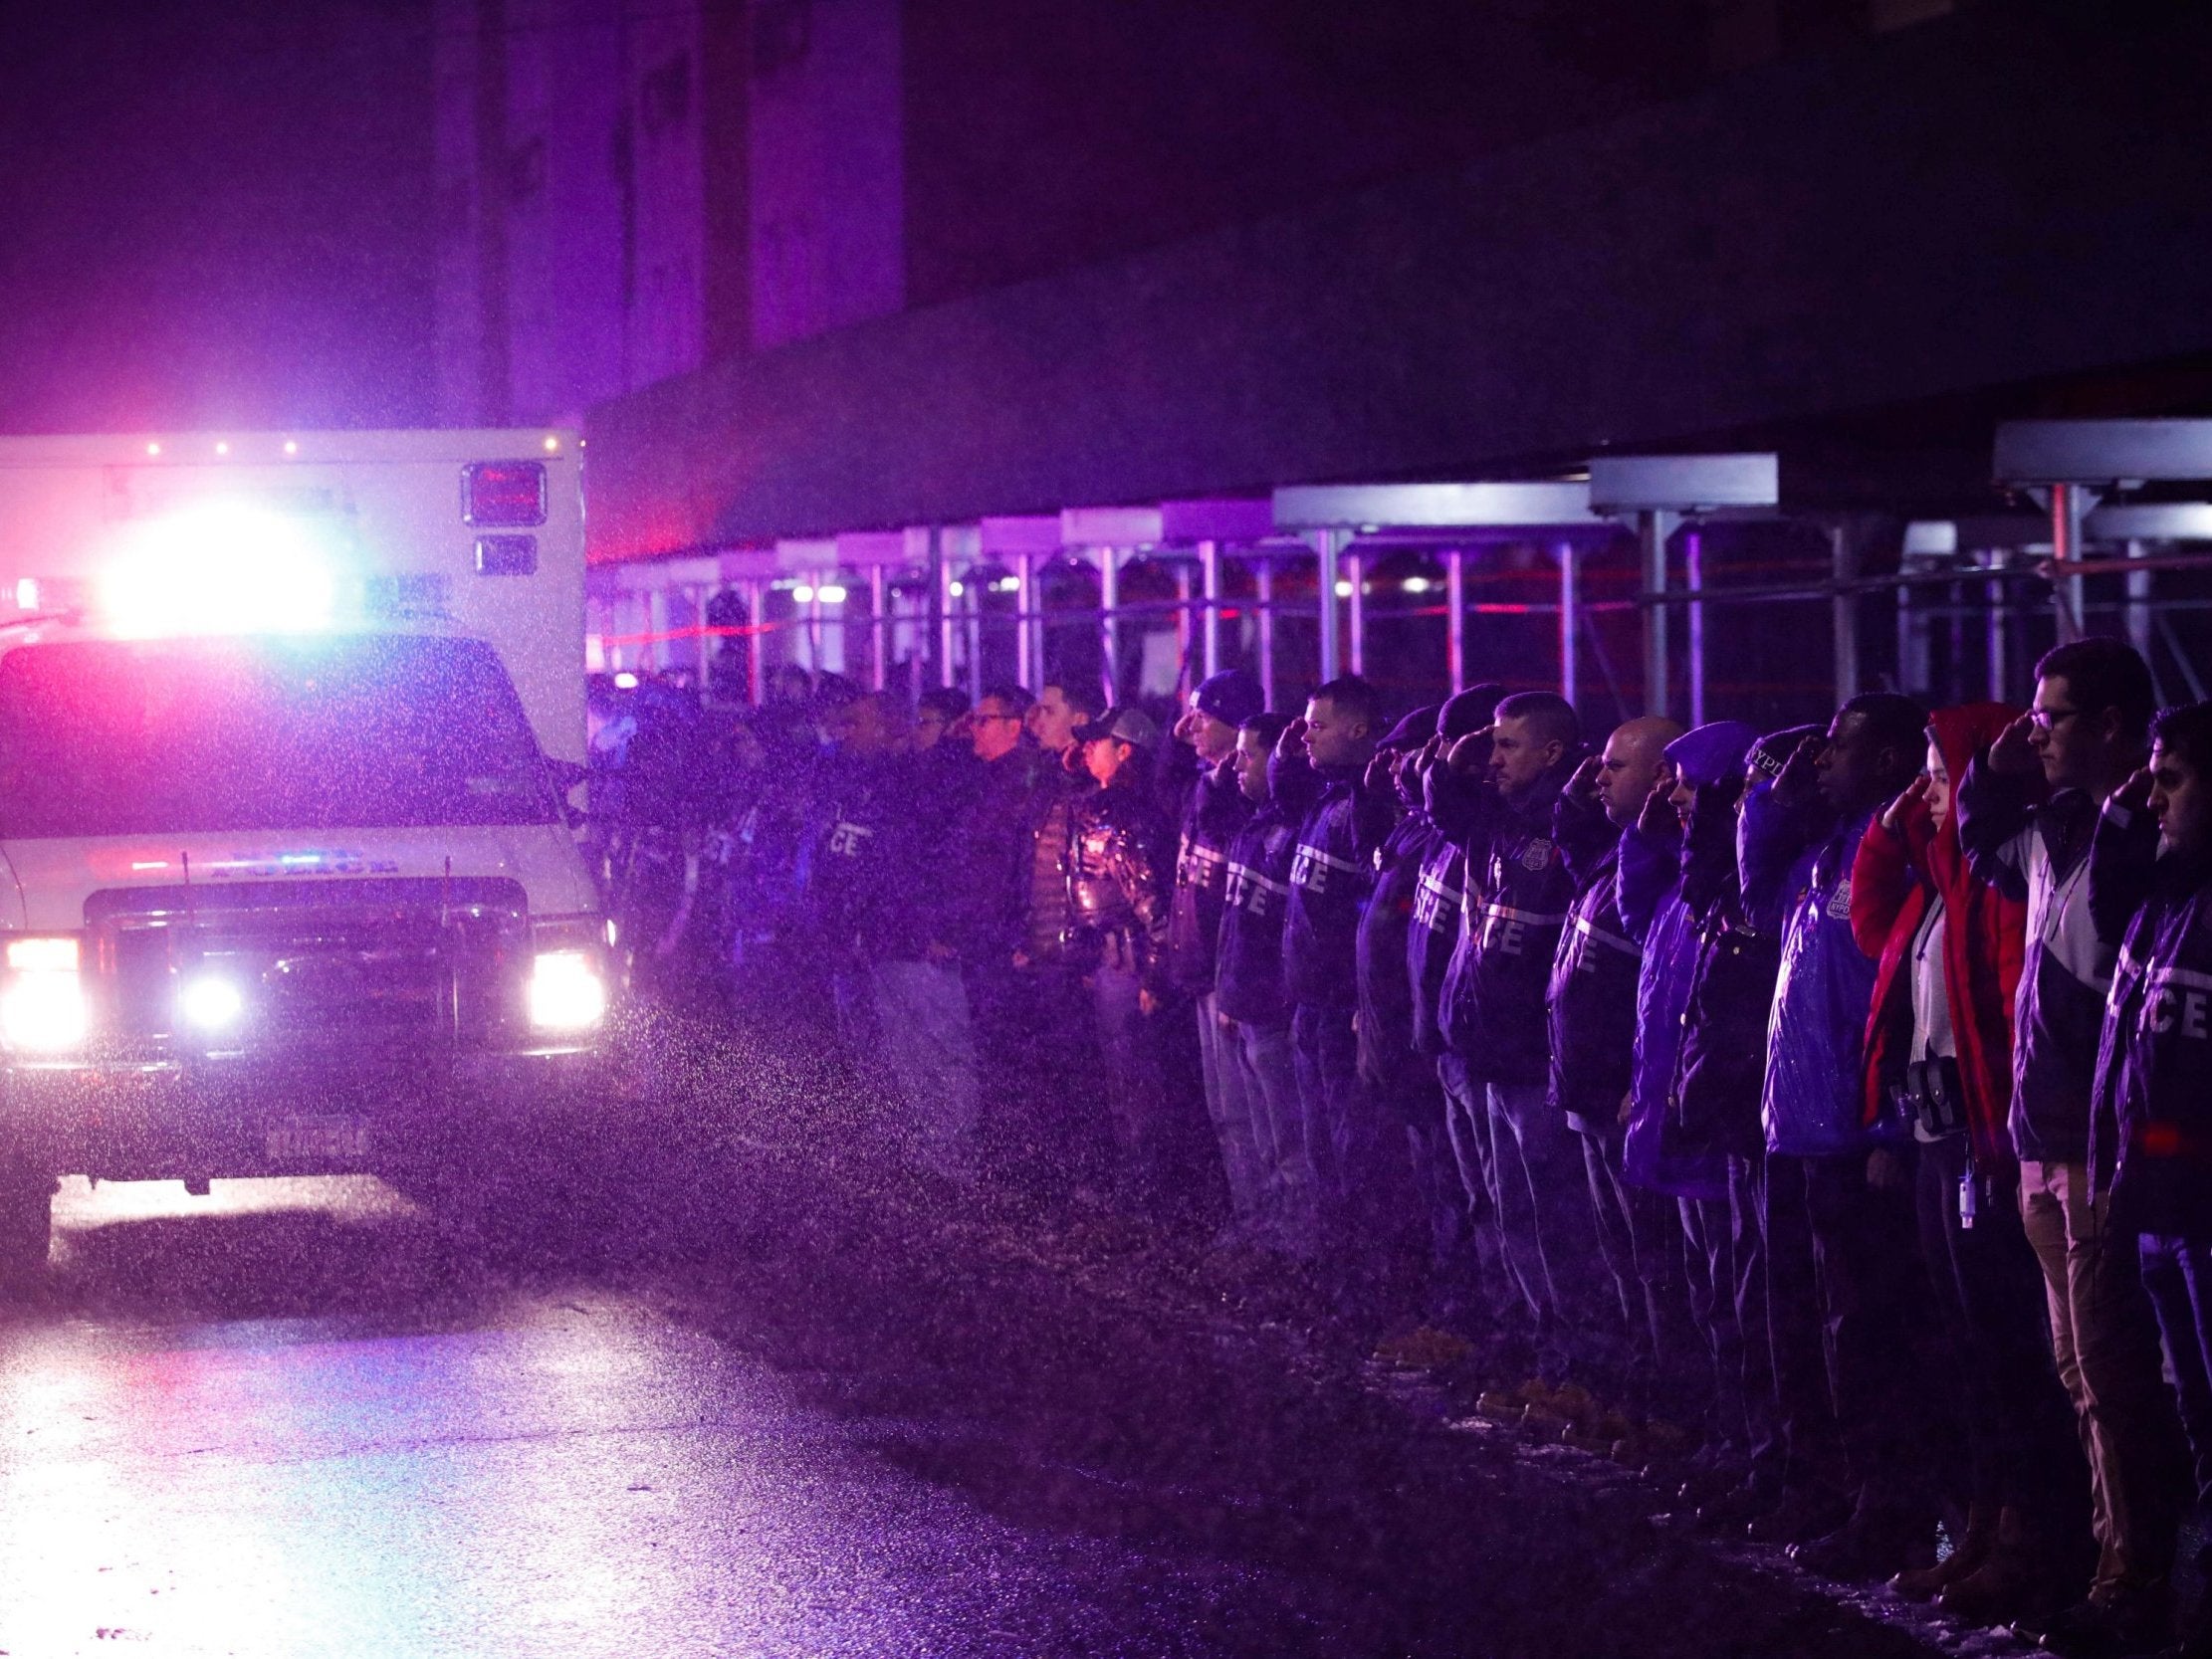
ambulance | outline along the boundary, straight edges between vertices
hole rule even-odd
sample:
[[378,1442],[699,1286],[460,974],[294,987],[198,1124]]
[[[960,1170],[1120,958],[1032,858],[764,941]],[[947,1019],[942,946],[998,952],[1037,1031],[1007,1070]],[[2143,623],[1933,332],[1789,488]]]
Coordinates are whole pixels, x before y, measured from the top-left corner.
[[576,839],[586,737],[582,514],[578,446],[571,433],[538,430],[197,434],[0,438],[0,1275],[18,1280],[44,1267],[56,1180],[181,1180],[201,1194],[213,1178],[373,1172],[422,1197],[459,1192],[515,1147],[542,1143],[594,1090],[610,1002],[607,923]]

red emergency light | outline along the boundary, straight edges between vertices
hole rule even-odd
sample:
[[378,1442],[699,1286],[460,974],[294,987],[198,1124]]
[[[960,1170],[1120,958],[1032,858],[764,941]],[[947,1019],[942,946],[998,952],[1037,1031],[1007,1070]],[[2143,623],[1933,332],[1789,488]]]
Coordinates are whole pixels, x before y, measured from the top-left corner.
[[467,524],[489,527],[521,527],[545,524],[548,512],[547,472],[543,463],[534,461],[477,462],[464,467],[462,475],[462,514]]

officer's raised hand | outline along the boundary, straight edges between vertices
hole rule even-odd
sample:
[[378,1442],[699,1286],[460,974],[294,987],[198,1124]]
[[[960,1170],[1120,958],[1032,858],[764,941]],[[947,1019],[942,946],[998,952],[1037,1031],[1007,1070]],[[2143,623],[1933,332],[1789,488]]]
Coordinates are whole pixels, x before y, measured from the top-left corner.
[[1362,777],[1362,788],[1372,794],[1388,795],[1394,787],[1393,769],[1397,756],[1396,751],[1378,748],[1371,758]]
[[1494,726],[1486,726],[1454,741],[1446,755],[1446,763],[1453,772],[1463,774],[1484,772],[1487,768]]
[[2041,764],[2032,740],[2034,724],[2031,716],[2023,715],[2007,725],[1990,746],[1987,757],[1990,768],[2001,774],[2019,776],[2040,773]]
[[1931,784],[1926,773],[1917,774],[1883,812],[1881,820],[1883,828],[1893,834],[1902,834],[1916,809],[1924,803]]
[[1585,758],[1569,777],[1562,791],[1563,798],[1576,812],[1589,812],[1599,810],[1598,780],[1601,763],[1601,755],[1594,753]]
[[1771,792],[1778,804],[1794,808],[1808,805],[1815,799],[1818,785],[1818,762],[1828,743],[1826,735],[1810,734],[1801,740],[1776,778]]
[[2111,795],[2110,802],[2132,813],[2138,813],[2147,809],[2154,784],[2152,773],[2146,766],[2135,770]]
[[1305,758],[1305,738],[1308,727],[1304,717],[1293,717],[1285,726],[1275,745],[1275,757],[1285,760],[1301,760]]
[[1661,782],[1653,787],[1640,810],[1636,825],[1639,835],[1662,840],[1674,838],[1681,830],[1680,813],[1673,803],[1671,785]]

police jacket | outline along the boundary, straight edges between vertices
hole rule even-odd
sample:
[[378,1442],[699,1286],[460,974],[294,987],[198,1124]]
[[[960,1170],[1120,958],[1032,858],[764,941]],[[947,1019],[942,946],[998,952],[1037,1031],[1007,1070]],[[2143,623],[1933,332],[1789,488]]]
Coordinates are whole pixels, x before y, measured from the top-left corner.
[[1545,1003],[1551,968],[1576,886],[1552,834],[1552,812],[1561,789],[1580,757],[1571,755],[1542,779],[1522,802],[1509,802],[1486,784],[1471,812],[1459,820],[1457,835],[1466,854],[1465,899],[1460,936],[1447,969],[1440,1009],[1447,1041],[1476,1077],[1501,1084],[1532,1085],[1549,1082],[1548,1024]]
[[1877,968],[1860,948],[1851,925],[1851,880],[1858,847],[1873,814],[1868,810],[1840,820],[1817,804],[1789,805],[1775,799],[1772,781],[1761,779],[1745,791],[1740,834],[1744,911],[1761,926],[1779,928],[1780,957],[1769,1024],[1761,1115],[1769,1152],[1795,1156],[1823,1156],[1863,1150],[1869,1139],[1862,1112],[1862,1061],[1864,1036]]
[[1231,840],[1226,855],[1226,880],[1217,967],[1217,1006],[1221,1013],[1241,1023],[1274,1029],[1288,1022],[1292,1010],[1283,979],[1284,921],[1290,893],[1289,879],[1296,841],[1296,827],[1271,803],[1260,806]]
[[2148,813],[2107,801],[2093,837],[2090,879],[2101,933],[2116,928],[2121,938],[2101,1032],[2093,1103],[2091,1157],[2093,1191],[2111,1190],[2114,1222],[2125,1231],[2204,1239],[2212,1236],[2212,1090],[2205,1081],[2212,1066],[2212,857],[2175,853],[2155,858],[2157,830]]
[[1550,1103],[1584,1133],[1603,1133],[1616,1124],[1633,1085],[1638,986],[1643,950],[1623,921],[1620,902],[1621,833],[1594,804],[1577,803],[1562,795],[1555,807],[1553,837],[1576,888],[1551,965],[1546,1003],[1549,1025]]
[[2099,805],[2081,789],[2062,790],[2037,806],[2037,782],[1992,771],[1984,749],[1968,766],[1955,796],[1960,836],[1973,876],[2026,906],[2026,949],[2014,1006],[2013,1093],[2008,1122],[2015,1152],[2022,1160],[2080,1162],[2087,1158],[2091,1092],[2117,940],[2101,939],[2089,905],[2089,852]]
[[1297,826],[1283,944],[1285,987],[1293,1004],[1350,1011],[1357,1007],[1356,944],[1358,926],[1373,887],[1372,853],[1380,838],[1356,768],[1315,769],[1302,755],[1278,755],[1269,760],[1270,793]]
[[1203,995],[1215,989],[1217,971],[1216,956],[1226,884],[1228,843],[1253,812],[1230,771],[1226,776],[1217,767],[1205,767],[1187,792],[1181,826],[1167,944],[1167,970],[1174,985],[1190,994]]
[[881,760],[831,752],[817,760],[809,785],[800,847],[792,872],[799,913],[809,936],[835,960],[849,960],[857,954],[863,930],[874,931],[874,911],[885,899],[880,843],[887,837],[894,809],[888,770]]
[[1135,969],[1157,995],[1170,990],[1164,963],[1171,890],[1166,855],[1168,826],[1141,786],[1123,773],[1114,783],[1074,802],[1065,857],[1068,927],[1064,953],[1070,965],[1086,972],[1102,963]]
[[[1712,1005],[1691,1016],[1708,926],[1717,933],[1736,900],[1736,815],[1733,796],[1715,772],[1741,766],[1743,738],[1712,727],[1698,727],[1666,748],[1695,789],[1688,833],[1631,825],[1622,836],[1622,921],[1645,949],[1637,980],[1635,1099],[1622,1151],[1622,1172],[1638,1185],[1681,1199],[1723,1199],[1727,1194],[1727,1138],[1682,1109],[1686,1054],[1697,1060],[1696,1101],[1734,1109],[1734,1150],[1753,1151],[1758,1141],[1758,1089],[1765,1064],[1765,1011],[1774,998],[1773,960],[1742,1002],[1752,1015],[1735,1034],[1711,1029]],[[1730,1000],[1733,988],[1722,982],[1738,962],[1731,948],[1711,957],[1719,978],[1706,989],[1712,1003]],[[1734,1065],[1734,1078],[1717,1072],[1723,1056]]]
[[1412,1025],[1416,1052],[1434,1059],[1448,1051],[1438,1013],[1444,980],[1460,930],[1464,893],[1465,871],[1463,850],[1436,828],[1434,818],[1430,819],[1431,836],[1417,873],[1414,906],[1407,933],[1407,969],[1412,999]]
[[1410,951],[1422,870],[1427,854],[1440,837],[1423,812],[1409,811],[1374,854],[1375,887],[1359,927],[1357,940],[1358,1062],[1361,1075],[1374,1085],[1388,1088],[1404,1078],[1409,1067],[1420,1063],[1434,1083],[1434,1067],[1426,1063],[1417,1047],[1414,985],[1409,971]]
[[1643,887],[1660,894],[1644,934],[1646,952],[1640,1010],[1637,1106],[1623,1162],[1632,1180],[1693,1199],[1725,1196],[1727,1155],[1755,1155],[1764,1143],[1759,1119],[1767,1026],[1779,956],[1777,940],[1753,932],[1740,914],[1736,801],[1744,752],[1757,733],[1738,723],[1720,723],[1688,732],[1666,750],[1694,791],[1689,819],[1669,876],[1661,882],[1637,830],[1624,844],[1622,892],[1631,925],[1646,906],[1630,897]]

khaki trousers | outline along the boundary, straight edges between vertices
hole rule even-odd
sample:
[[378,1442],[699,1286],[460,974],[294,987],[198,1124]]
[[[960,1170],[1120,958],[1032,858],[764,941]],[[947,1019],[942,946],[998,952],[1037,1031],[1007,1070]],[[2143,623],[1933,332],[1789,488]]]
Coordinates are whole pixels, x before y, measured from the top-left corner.
[[2092,1592],[2101,1595],[2156,1582],[2169,1572],[2179,1516],[2181,1459],[2172,1402],[2164,1382],[2151,1313],[2141,1285],[2135,1238],[2109,1228],[2107,1192],[2091,1205],[2086,1164],[2036,1161],[2022,1163],[2019,1196],[2024,1228],[2044,1276],[2054,1356],[2061,1380],[2074,1404],[2092,1479],[2093,1519],[2101,1555]]

